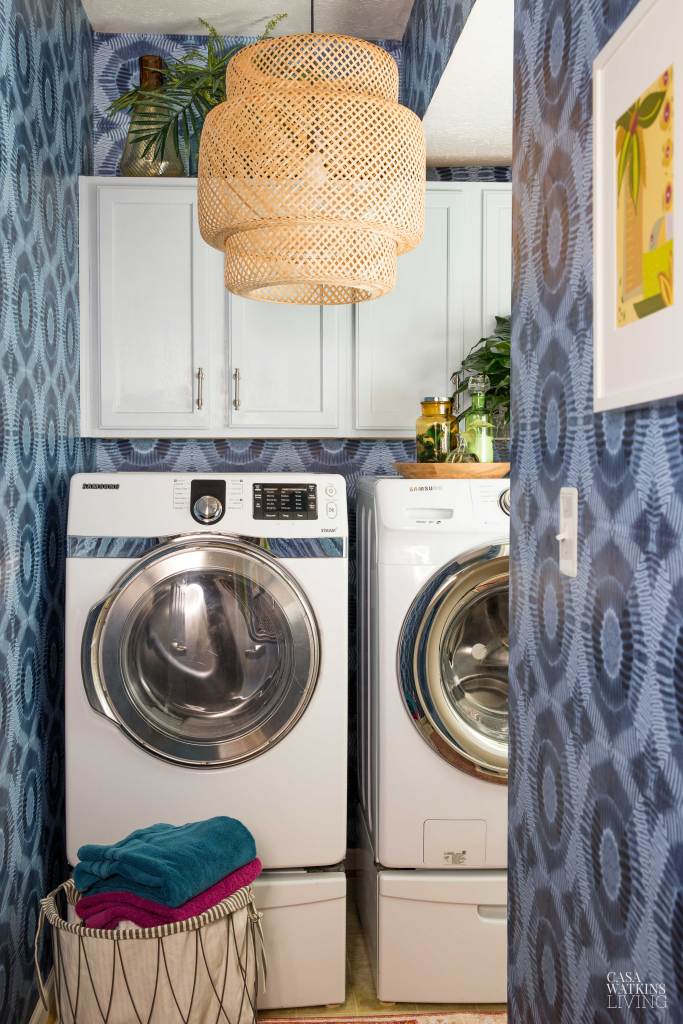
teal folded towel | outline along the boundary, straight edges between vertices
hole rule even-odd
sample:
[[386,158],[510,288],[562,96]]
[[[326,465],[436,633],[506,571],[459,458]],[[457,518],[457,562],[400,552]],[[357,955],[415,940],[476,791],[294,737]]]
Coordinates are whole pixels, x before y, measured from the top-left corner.
[[137,830],[114,845],[84,845],[78,851],[80,862],[74,870],[74,881],[79,891],[84,894],[124,891],[173,907],[184,903],[256,857],[255,841],[247,828],[238,820],[221,816],[179,826],[161,823]]

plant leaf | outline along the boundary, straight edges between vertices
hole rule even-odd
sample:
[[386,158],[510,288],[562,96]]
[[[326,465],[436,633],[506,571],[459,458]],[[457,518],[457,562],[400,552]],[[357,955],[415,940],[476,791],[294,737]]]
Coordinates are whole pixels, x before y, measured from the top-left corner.
[[638,196],[640,184],[641,164],[641,155],[640,140],[636,132],[633,137],[632,156],[630,167],[630,191],[634,206],[637,206]]
[[272,17],[268,22],[267,22],[261,37],[263,39],[268,38],[272,32],[282,20],[286,19],[288,15],[286,12],[282,12]]
[[176,151],[180,154],[181,152],[179,130],[179,120],[177,117],[173,126],[173,136],[174,144]]
[[662,108],[667,91],[660,91],[655,93],[651,93],[638,108],[638,125],[643,128],[648,128],[654,123]]
[[635,104],[632,104],[627,111],[623,113],[616,123],[617,126],[629,131],[635,109]]
[[617,188],[617,197],[620,193],[622,184],[628,161],[630,157],[634,136],[629,132],[626,136],[620,152],[617,176],[618,181]]
[[190,146],[191,133],[189,119],[187,110],[184,110],[179,120],[179,135],[182,140],[183,148],[189,152]]
[[[130,136],[132,140],[144,143],[144,154],[152,153],[159,159],[163,154],[170,135],[180,150],[189,151],[193,138],[199,139],[206,114],[225,98],[225,73],[230,60],[243,46],[239,45],[228,46],[224,37],[207,20],[199,19],[207,34],[205,49],[196,48],[178,59],[165,64],[161,71],[163,83],[159,90],[143,90],[137,87],[123,94],[111,103],[107,111],[110,115],[128,111],[131,115]],[[268,20],[261,38],[266,38],[287,15],[283,12]]]
[[110,104],[107,110],[107,114],[112,114],[125,111],[129,111],[132,105],[133,105],[140,90],[136,88],[129,91],[119,97]]
[[[468,380],[471,375],[486,373],[490,381],[487,405],[489,411],[502,410],[506,421],[509,419],[510,393],[511,316],[496,316],[494,332],[487,337],[481,339],[475,344],[462,362],[460,370],[451,377],[455,398],[468,392]],[[465,408],[458,417],[463,418],[468,410]]]

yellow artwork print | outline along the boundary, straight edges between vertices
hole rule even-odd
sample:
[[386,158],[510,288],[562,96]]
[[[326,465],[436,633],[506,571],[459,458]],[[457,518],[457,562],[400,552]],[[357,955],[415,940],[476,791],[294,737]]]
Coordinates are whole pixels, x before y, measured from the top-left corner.
[[617,194],[617,326],[622,327],[653,314],[673,304],[674,296],[673,179],[674,155],[673,146],[673,67],[669,67],[618,119],[615,126]]

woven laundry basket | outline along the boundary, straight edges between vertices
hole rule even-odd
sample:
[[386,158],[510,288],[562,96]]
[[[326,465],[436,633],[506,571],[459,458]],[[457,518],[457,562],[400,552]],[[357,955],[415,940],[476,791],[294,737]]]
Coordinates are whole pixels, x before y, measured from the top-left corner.
[[113,930],[96,929],[69,922],[59,913],[57,898],[61,892],[73,907],[80,895],[70,879],[42,900],[35,943],[35,963],[41,997],[47,1009],[47,996],[38,960],[44,922],[53,928],[54,990],[59,1024],[210,1024],[255,1024],[258,987],[266,978],[260,915],[256,909],[252,889],[246,886],[198,917],[162,926]]

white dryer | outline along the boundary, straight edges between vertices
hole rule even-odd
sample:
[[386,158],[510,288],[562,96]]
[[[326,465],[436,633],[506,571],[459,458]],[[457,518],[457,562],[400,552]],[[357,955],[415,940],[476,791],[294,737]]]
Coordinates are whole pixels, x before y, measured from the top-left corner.
[[360,779],[361,823],[364,849],[363,920],[370,939],[379,998],[391,1001],[503,1002],[506,997],[506,867],[507,861],[509,482],[493,480],[402,480],[393,478],[362,482],[357,519],[359,557],[358,586]]
[[[112,842],[134,829],[158,821],[177,823],[223,814],[240,818],[251,830],[266,871],[258,883],[271,933],[278,935],[278,951],[272,950],[274,984],[268,985],[262,1005],[280,1007],[343,1001],[345,876],[341,870],[315,870],[341,864],[346,848],[347,672],[347,523],[345,481],[333,475],[119,473],[78,475],[72,479],[68,523],[66,600],[66,800],[68,857],[74,864],[80,844]],[[309,923],[328,941],[308,941]]]

